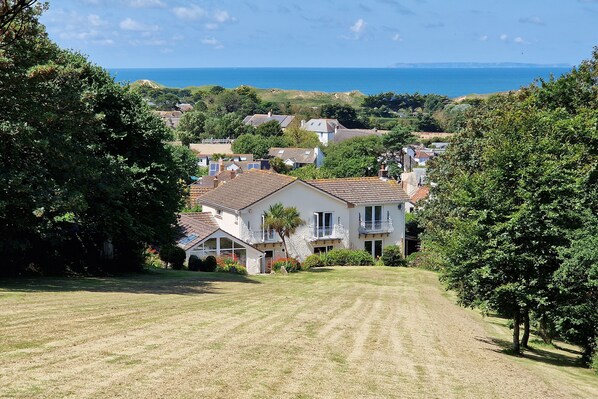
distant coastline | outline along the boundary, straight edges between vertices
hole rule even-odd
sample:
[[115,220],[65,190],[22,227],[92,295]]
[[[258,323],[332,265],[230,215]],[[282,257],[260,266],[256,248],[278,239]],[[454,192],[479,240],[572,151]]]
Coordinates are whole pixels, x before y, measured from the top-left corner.
[[318,91],[330,93],[344,93],[358,91],[368,95],[391,91],[398,93],[432,93],[455,97],[473,94],[485,94],[515,90],[533,83],[536,78],[548,79],[552,76],[557,77],[571,70],[571,66],[561,67],[557,66],[553,67],[540,66],[530,67],[510,66],[464,67],[444,67],[435,63],[436,67],[356,68],[164,68],[108,69],[120,83],[129,83],[141,80],[150,80],[166,87],[181,88],[194,86],[217,85],[227,88],[235,88],[243,85],[247,85],[258,88],[309,91]]
[[572,68],[575,66],[564,63],[542,64],[526,63],[504,62],[488,63],[466,62],[450,62],[448,63],[396,63],[389,66],[389,68],[445,68],[449,69],[452,68],[493,68]]

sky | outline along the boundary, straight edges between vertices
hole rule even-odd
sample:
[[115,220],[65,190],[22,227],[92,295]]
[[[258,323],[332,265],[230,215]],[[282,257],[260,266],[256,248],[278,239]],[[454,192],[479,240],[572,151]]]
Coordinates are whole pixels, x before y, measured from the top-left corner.
[[83,52],[95,63],[108,68],[250,67],[387,67],[397,63],[471,62],[513,62],[547,64],[560,63],[575,65],[591,56],[592,48],[598,45],[598,0],[289,0],[184,0],[49,0],[50,9],[41,17],[51,39],[63,47]]

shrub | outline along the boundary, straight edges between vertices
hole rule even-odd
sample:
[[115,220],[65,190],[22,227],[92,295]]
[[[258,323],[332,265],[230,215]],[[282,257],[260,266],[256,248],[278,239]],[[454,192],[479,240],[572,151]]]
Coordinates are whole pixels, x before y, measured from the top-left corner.
[[211,255],[204,259],[201,265],[199,270],[203,272],[212,272],[216,271],[217,265],[217,261],[215,257]]
[[309,256],[308,256],[302,264],[302,270],[307,270],[311,268],[325,266],[324,262],[320,254],[313,254]]
[[182,270],[183,268],[186,257],[186,252],[181,248],[177,246],[175,246],[171,249],[171,253],[170,255],[172,264],[172,268],[175,270]]
[[374,260],[371,254],[364,250],[335,249],[334,249],[321,256],[324,265],[329,266],[344,266],[348,265],[353,266],[361,266],[372,265],[374,264]]
[[197,271],[201,270],[202,266],[202,262],[201,259],[194,255],[189,256],[188,265],[188,269],[191,271]]
[[280,258],[273,261],[272,265],[272,269],[276,272],[280,271],[283,266],[285,267],[286,271],[290,273],[292,272],[296,272],[301,269],[300,268],[300,262],[297,260],[293,258]]
[[385,266],[407,266],[407,263],[402,254],[402,250],[399,246],[395,245],[391,245],[384,248],[382,256],[382,260]]
[[174,246],[169,244],[162,246],[162,247],[159,252],[159,258],[168,265],[168,264],[172,263],[172,254]]
[[334,249],[321,256],[326,266],[344,266],[348,264],[350,254],[350,250],[346,249]]
[[219,272],[232,273],[234,274],[247,275],[246,267],[238,263],[235,259],[230,257],[223,256],[216,259],[216,271]]

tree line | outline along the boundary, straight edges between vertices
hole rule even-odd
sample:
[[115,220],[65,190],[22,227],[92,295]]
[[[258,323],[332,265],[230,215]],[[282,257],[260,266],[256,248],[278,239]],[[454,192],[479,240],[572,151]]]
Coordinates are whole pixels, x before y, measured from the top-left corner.
[[558,337],[583,347],[583,361],[588,363],[596,350],[598,329],[598,48],[592,58],[558,79],[538,82],[517,92],[492,97],[480,104],[467,118],[465,129],[454,137],[446,153],[432,162],[428,170],[430,180],[435,183],[422,215],[425,229],[424,249],[429,252],[446,285],[457,292],[460,303],[510,318],[513,329],[512,350],[516,353],[529,346],[530,331],[535,330],[547,343]]
[[[116,83],[107,71],[92,64],[80,54],[61,49],[49,39],[38,18],[44,7],[34,7],[33,2],[9,1],[1,4],[9,10],[2,10],[0,44],[0,255],[1,261],[0,274],[91,272],[135,269],[141,265],[144,248],[148,245],[172,241],[175,234],[176,213],[182,204],[189,157],[167,144],[170,132],[137,93]],[[5,17],[5,12],[14,12],[13,17]]]

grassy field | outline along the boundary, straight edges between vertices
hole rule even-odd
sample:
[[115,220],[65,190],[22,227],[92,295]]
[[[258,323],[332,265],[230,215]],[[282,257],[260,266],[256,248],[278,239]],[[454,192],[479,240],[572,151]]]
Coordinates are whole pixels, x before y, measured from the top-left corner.
[[559,350],[539,344],[522,358],[510,356],[503,351],[510,333],[501,319],[483,318],[476,312],[459,308],[439,285],[435,274],[420,270],[377,267],[329,268],[287,276],[246,277],[205,273],[163,271],[121,278],[45,279],[0,282],[0,398],[270,398],[350,398],[413,397],[436,398],[598,398],[598,375],[576,366],[572,349]]

